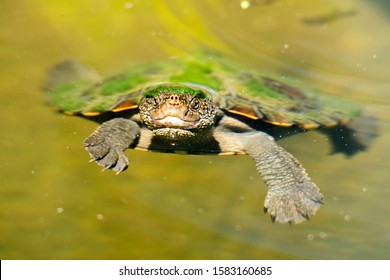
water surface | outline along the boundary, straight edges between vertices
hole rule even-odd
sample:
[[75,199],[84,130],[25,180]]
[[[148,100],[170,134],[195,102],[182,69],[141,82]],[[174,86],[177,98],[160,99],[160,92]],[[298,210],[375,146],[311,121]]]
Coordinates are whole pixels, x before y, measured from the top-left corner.
[[[1,100],[0,179],[0,258],[5,259],[390,259],[390,194],[389,179],[390,105],[389,90],[390,42],[389,7],[386,1],[292,1],[286,0],[218,1],[141,1],[29,1],[3,1],[0,13],[0,96]],[[66,58],[77,59],[93,67],[103,75],[115,74],[128,65],[186,54],[201,46],[221,51],[241,63],[290,77],[331,95],[345,98],[363,105],[378,118],[380,133],[368,150],[350,158],[340,155],[329,155],[331,147],[325,136],[314,131],[281,140],[279,143],[299,159],[325,196],[324,204],[310,222],[292,226],[271,223],[270,218],[262,212],[265,186],[248,157],[185,156],[127,151],[132,163],[126,173],[116,176],[111,172],[100,172],[100,167],[90,163],[82,142],[98,125],[79,118],[60,115],[51,108],[40,89],[47,68]]]

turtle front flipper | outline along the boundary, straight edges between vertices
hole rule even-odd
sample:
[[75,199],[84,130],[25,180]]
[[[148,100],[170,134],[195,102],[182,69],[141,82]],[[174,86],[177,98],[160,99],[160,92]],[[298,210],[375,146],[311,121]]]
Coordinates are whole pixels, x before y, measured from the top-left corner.
[[257,169],[262,176],[269,189],[265,199],[264,206],[265,212],[270,214],[273,221],[277,221],[282,223],[289,222],[298,223],[309,219],[310,216],[314,215],[320,206],[323,196],[320,192],[318,187],[314,184],[308,176],[305,170],[296,158],[274,142],[273,138],[260,132],[256,132],[252,135],[248,136],[249,140],[245,152],[254,159]]
[[277,221],[283,223],[298,223],[309,219],[310,216],[315,214],[320,206],[323,196],[320,192],[318,187],[313,183],[300,163],[289,153],[281,147],[277,145],[272,137],[260,131],[256,131],[233,119],[225,116],[220,123],[220,127],[216,128],[214,135],[220,146],[221,150],[225,152],[242,153],[247,154],[253,158],[257,169],[268,187],[268,192],[265,199],[264,206],[265,212],[270,214],[273,221]]
[[124,154],[124,150],[130,147],[134,140],[139,136],[140,128],[138,124],[132,120],[121,118],[116,118],[104,123],[95,130],[84,142],[86,150],[88,151],[93,161],[105,168],[102,170],[111,169],[117,172],[117,174],[125,170],[129,164],[129,160]]

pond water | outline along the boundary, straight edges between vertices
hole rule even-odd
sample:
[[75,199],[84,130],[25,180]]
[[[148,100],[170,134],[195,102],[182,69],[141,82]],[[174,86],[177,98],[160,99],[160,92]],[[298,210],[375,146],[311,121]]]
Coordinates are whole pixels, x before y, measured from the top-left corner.
[[[390,255],[390,95],[390,36],[390,8],[387,1],[331,0],[294,1],[290,0],[220,0],[90,1],[20,1],[3,1],[0,13],[0,96],[1,100],[0,177],[0,259],[389,259]],[[88,163],[89,156],[82,146],[83,141],[98,125],[77,117],[64,116],[52,110],[40,88],[48,67],[70,57],[93,67],[104,76],[116,73],[128,65],[186,54],[200,47],[211,48],[222,52],[243,64],[290,77],[329,94],[345,98],[365,106],[378,119],[379,133],[368,150],[349,158],[342,155],[330,155],[331,147],[325,136],[314,131],[283,139],[279,143],[299,159],[325,196],[324,204],[311,221],[292,226],[272,223],[262,209],[266,188],[249,157],[187,156],[127,151],[132,163],[127,171],[117,176],[112,171],[101,172],[97,165]]]

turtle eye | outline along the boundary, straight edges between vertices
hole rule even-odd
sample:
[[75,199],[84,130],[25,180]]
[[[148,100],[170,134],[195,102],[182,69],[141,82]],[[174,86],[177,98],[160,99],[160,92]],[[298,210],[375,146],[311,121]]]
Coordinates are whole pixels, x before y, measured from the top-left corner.
[[196,98],[192,99],[192,100],[190,104],[191,109],[194,110],[199,110],[200,106],[200,101]]
[[157,99],[158,98],[153,98],[151,101],[152,106],[155,110],[156,109],[159,107],[159,103]]

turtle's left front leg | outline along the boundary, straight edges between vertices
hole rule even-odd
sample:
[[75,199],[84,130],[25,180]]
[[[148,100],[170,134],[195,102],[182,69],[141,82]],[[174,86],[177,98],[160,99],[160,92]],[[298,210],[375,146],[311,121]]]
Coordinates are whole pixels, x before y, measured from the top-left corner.
[[321,204],[322,196],[318,188],[309,177],[304,169],[297,159],[281,147],[277,145],[272,137],[263,132],[254,130],[242,123],[229,117],[224,117],[219,126],[214,130],[214,137],[218,142],[222,151],[225,152],[244,153],[250,156],[254,159],[257,169],[268,187],[268,192],[265,199],[264,206],[265,211],[270,214],[273,221],[277,221],[283,223],[298,223],[314,215]]
[[121,118],[115,118],[102,124],[84,141],[85,147],[89,153],[93,161],[95,161],[106,169],[111,169],[117,172],[117,174],[125,170],[129,163],[128,158],[124,155],[124,151],[132,145],[135,139],[139,136],[140,128],[138,124],[132,120]]
[[264,203],[264,210],[271,215],[272,219],[283,223],[288,222],[298,223],[304,220],[308,220],[310,216],[314,215],[320,206],[323,196],[314,182],[310,179],[305,170],[296,158],[281,147],[277,145],[272,137],[261,132],[256,132],[252,133],[248,133],[244,150],[249,155],[254,159],[257,169],[263,178],[268,187],[268,191]]

